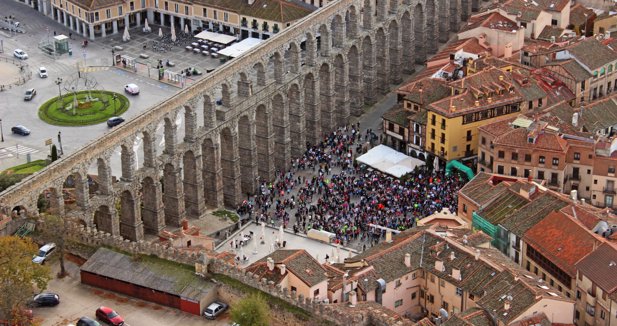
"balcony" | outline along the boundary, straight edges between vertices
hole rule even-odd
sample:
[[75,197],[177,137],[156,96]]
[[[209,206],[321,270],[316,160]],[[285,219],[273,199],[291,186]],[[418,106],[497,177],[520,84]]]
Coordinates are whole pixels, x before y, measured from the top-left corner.
[[566,182],[569,181],[580,181],[581,179],[581,178],[580,174],[571,174],[566,176]]
[[465,151],[464,156],[465,158],[472,157],[476,155],[473,151]]
[[603,193],[608,194],[613,194],[613,195],[617,194],[617,192],[614,187],[606,187],[604,188],[603,189]]
[[551,179],[549,180],[548,181],[548,186],[551,187],[560,187],[559,180],[557,179]]
[[586,301],[590,306],[595,307],[596,303],[596,295],[589,290],[587,290]]

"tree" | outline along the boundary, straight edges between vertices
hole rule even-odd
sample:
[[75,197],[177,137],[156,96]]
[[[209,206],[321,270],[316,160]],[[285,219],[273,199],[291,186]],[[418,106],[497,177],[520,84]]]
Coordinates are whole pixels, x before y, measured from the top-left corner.
[[233,321],[241,325],[266,326],[270,325],[270,312],[269,307],[264,297],[258,294],[252,294],[252,295],[241,300],[232,307],[231,312],[231,317]]
[[42,290],[46,288],[50,278],[50,269],[46,266],[32,263],[32,256],[36,253],[38,249],[37,245],[28,238],[22,238],[15,236],[8,236],[4,237],[0,237],[0,294],[0,315],[9,320],[9,325],[16,325],[23,324],[14,320],[20,318],[20,312],[23,306],[36,290]]
[[45,215],[43,221],[41,239],[46,243],[51,242],[55,243],[58,252],[60,265],[60,271],[57,276],[61,279],[67,275],[64,262],[65,249],[66,245],[65,237],[66,231],[66,224],[65,220],[61,217],[56,215],[50,214],[52,215]]
[[0,192],[1,192],[13,185],[17,183],[27,175],[16,174],[12,174],[2,173],[0,175]]
[[51,161],[53,162],[57,160],[58,158],[58,154],[56,145],[52,145],[51,150]]

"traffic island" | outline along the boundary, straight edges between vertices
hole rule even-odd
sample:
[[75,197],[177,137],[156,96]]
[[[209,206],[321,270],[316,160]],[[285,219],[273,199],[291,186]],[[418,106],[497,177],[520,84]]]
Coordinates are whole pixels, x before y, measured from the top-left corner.
[[119,116],[128,110],[130,103],[128,99],[123,95],[118,93],[98,90],[81,91],[52,98],[43,104],[39,109],[39,118],[49,124],[60,126],[82,126],[98,124],[105,122],[110,118],[114,116]]

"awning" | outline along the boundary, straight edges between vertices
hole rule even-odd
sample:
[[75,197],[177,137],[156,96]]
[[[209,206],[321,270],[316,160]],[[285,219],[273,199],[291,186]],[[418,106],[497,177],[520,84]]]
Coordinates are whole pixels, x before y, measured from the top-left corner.
[[356,159],[358,161],[378,170],[396,177],[399,178],[404,175],[413,171],[416,166],[422,166],[425,164],[423,161],[413,158],[384,145],[378,145]]
[[221,44],[228,44],[234,41],[236,41],[236,37],[224,34],[215,33],[207,31],[203,31],[198,34],[194,37],[214,42]]
[[253,48],[259,45],[263,40],[255,38],[247,38],[224,49],[217,52],[220,54],[229,57],[235,58],[243,54]]

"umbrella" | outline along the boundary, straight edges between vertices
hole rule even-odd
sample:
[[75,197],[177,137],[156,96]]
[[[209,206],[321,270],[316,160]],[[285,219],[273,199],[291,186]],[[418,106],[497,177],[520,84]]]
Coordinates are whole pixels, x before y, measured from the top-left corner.
[[189,29],[187,24],[185,24],[184,28],[184,32],[185,34],[189,34]]
[[163,37],[163,33],[161,28],[159,28],[159,32],[158,35],[161,39]]
[[150,29],[147,18],[145,21],[144,31],[149,32],[150,32]]
[[125,42],[130,40],[130,35],[128,29],[128,25],[126,25],[125,28],[124,33],[122,38]]
[[176,39],[176,34],[174,25],[172,23],[171,30],[171,38],[172,42],[175,42],[177,38]]
[[279,240],[281,244],[282,245],[284,237],[284,231],[283,224],[281,224],[279,230]]
[[261,243],[263,244],[265,240],[265,222],[262,221],[261,224]]
[[245,257],[242,245],[240,248],[239,258],[240,257],[241,262],[244,262],[244,257]]
[[274,252],[275,250],[274,242],[273,244],[271,241],[270,248],[270,253]]

